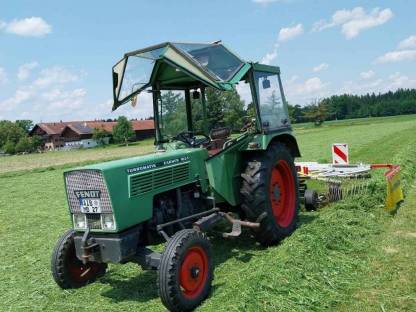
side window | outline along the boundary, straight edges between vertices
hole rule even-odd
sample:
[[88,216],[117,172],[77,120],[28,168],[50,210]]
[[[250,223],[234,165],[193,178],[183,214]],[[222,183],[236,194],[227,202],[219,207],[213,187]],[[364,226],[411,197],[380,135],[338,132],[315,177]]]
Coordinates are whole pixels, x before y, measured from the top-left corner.
[[257,71],[255,75],[258,97],[261,121],[262,123],[262,127],[267,130],[270,130],[289,125],[287,111],[282,99],[281,95],[279,82],[277,74]]
[[183,131],[187,131],[187,124],[186,109],[184,93],[185,92],[181,91],[161,90],[159,97],[158,95],[159,109],[159,125],[162,136],[166,139],[170,138],[174,136]]

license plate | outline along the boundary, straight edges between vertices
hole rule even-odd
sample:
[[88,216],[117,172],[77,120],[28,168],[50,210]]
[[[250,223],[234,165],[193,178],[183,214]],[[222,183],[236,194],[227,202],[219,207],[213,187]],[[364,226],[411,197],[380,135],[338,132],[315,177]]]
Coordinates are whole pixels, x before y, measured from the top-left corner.
[[97,190],[75,190],[74,192],[76,197],[78,198],[80,206],[80,209],[82,213],[101,213],[101,209],[100,200],[101,191]]
[[100,199],[81,199],[80,202],[80,208],[82,213],[101,213]]

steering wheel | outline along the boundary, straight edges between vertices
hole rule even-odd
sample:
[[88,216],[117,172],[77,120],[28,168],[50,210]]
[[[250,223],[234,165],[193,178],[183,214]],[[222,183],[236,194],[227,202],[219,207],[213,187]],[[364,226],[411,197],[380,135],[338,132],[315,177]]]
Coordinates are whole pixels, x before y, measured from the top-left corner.
[[178,140],[185,143],[186,144],[191,147],[197,147],[203,144],[209,143],[211,139],[207,135],[203,134],[199,134],[203,136],[204,137],[199,139],[195,137],[194,133],[191,131],[183,131],[179,133],[174,137],[173,138],[174,140]]

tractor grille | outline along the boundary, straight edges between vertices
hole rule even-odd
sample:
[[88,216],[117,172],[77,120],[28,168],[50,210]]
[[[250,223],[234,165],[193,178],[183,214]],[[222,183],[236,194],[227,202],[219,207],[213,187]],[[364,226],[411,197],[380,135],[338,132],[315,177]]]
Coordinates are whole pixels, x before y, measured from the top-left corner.
[[[90,170],[78,170],[67,172],[65,173],[65,177],[69,207],[72,213],[81,213],[79,199],[75,195],[74,191],[101,190],[101,195],[100,202],[102,213],[112,213],[112,208],[110,198],[107,187],[101,172],[97,170]],[[100,214],[97,214],[97,218],[100,219]],[[88,214],[87,217],[88,220]]]
[[183,163],[171,167],[165,168],[155,171],[148,172],[130,176],[130,197],[135,197],[150,191],[176,183],[188,180],[189,178],[189,163]]

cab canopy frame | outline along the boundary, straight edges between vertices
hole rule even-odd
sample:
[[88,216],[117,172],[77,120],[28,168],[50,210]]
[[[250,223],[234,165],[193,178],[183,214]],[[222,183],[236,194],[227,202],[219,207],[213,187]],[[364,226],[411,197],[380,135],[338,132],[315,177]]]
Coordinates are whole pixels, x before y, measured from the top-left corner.
[[113,95],[114,101],[113,110],[132,99],[141,92],[150,87],[154,90],[162,89],[193,89],[204,86],[208,86],[224,91],[231,90],[233,85],[239,82],[250,68],[250,64],[244,61],[221,43],[182,43],[167,42],[127,53],[118,63],[113,66]]
[[159,107],[160,92],[164,90],[183,90],[185,95],[187,128],[188,132],[195,132],[192,128],[192,115],[191,90],[201,94],[204,126],[201,132],[208,136],[210,129],[206,125],[207,113],[206,115],[207,105],[205,97],[205,90],[210,87],[222,91],[236,90],[240,81],[244,81],[250,85],[251,101],[254,107],[255,121],[254,125],[257,133],[269,134],[291,130],[287,104],[282,85],[279,67],[244,61],[219,42],[213,43],[184,43],[167,42],[126,53],[122,59],[113,66],[113,94],[114,98],[113,111],[130,100],[135,102],[137,95],[141,92],[151,92],[153,99],[153,108],[155,123],[155,135],[157,144],[166,142],[160,128]]

